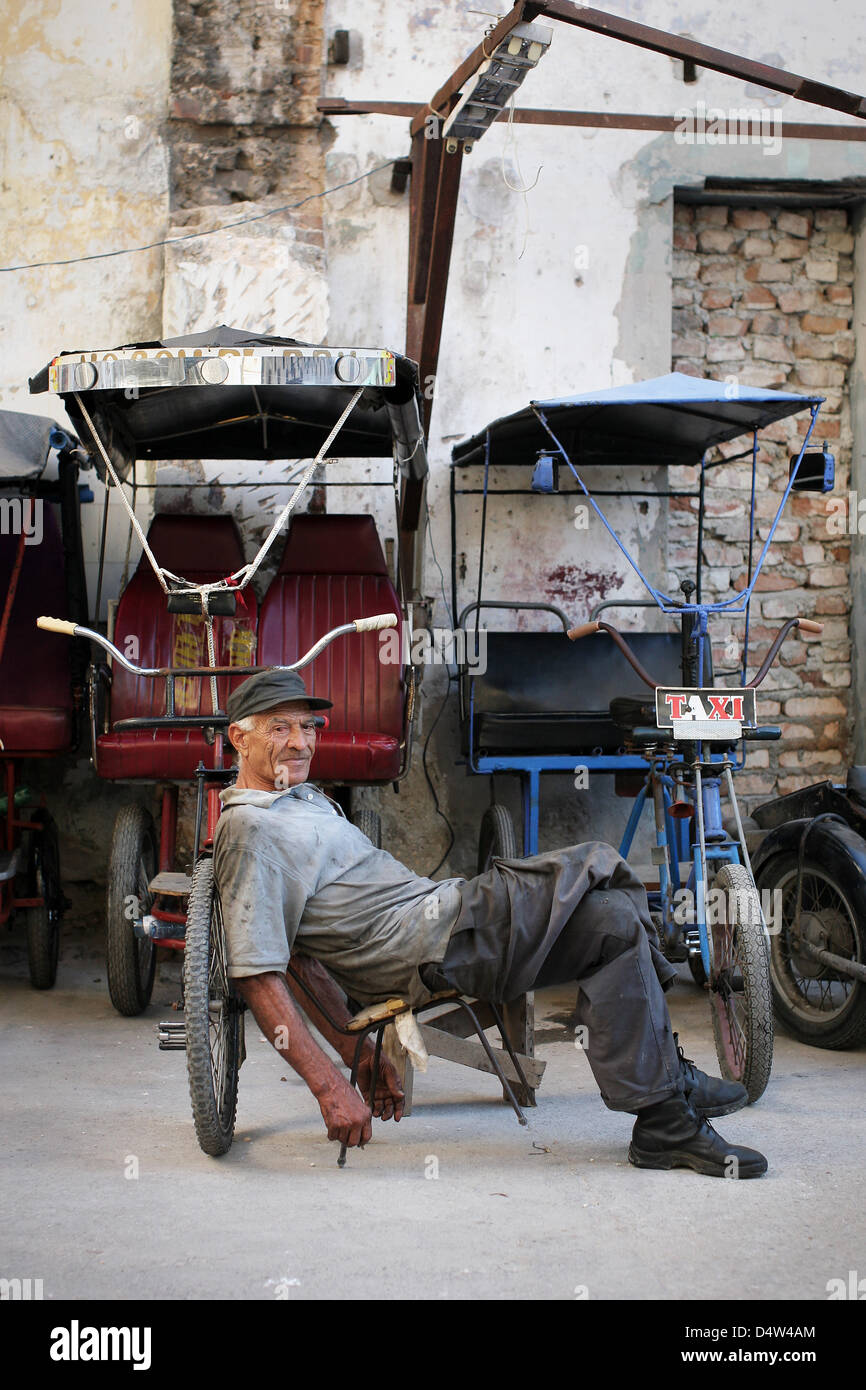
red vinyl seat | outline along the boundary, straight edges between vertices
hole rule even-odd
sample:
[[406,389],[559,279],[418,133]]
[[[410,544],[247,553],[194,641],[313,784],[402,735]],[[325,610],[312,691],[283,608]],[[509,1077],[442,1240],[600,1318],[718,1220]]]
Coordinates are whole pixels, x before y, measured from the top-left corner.
[[[0,666],[0,739],[5,753],[20,757],[65,752],[72,738],[72,706],[69,639],[36,628],[37,616],[68,617],[63,543],[52,505],[42,500],[42,536],[39,544],[24,544],[23,558]],[[0,615],[4,607],[17,554],[20,537],[10,534],[0,536]]]
[[[206,743],[200,730],[172,730],[116,731],[113,724],[126,718],[159,716],[165,714],[165,682],[136,676],[114,664],[109,708],[112,731],[97,737],[96,764],[99,775],[106,779],[191,780],[199,761],[213,766],[213,746]],[[165,596],[144,553],[118,604],[113,643],[137,665],[146,667],[207,665],[206,625],[200,615],[169,614]],[[241,540],[234,518],[159,514],[148,531],[148,543],[161,566],[193,582],[212,582],[233,573],[245,562]],[[214,622],[217,665],[255,665],[257,606],[251,587],[243,591],[246,610],[239,600],[235,618],[219,617]],[[175,711],[179,716],[213,712],[209,679],[187,678],[175,682]],[[224,708],[228,692],[244,678],[221,677],[217,682],[219,707]],[[232,749],[224,749],[223,766],[230,765]]]
[[[262,603],[259,627],[259,664],[292,664],[330,629],[357,618],[390,611],[398,615],[398,628],[387,632],[393,646],[395,633],[402,642],[402,615],[398,596],[390,579],[373,518],[367,515],[303,515],[293,520],[280,567]],[[380,632],[340,637],[301,673],[311,694],[333,700],[328,729],[320,732],[310,774],[314,780],[344,783],[387,782],[397,777],[401,767],[405,696],[401,664],[381,661]]]

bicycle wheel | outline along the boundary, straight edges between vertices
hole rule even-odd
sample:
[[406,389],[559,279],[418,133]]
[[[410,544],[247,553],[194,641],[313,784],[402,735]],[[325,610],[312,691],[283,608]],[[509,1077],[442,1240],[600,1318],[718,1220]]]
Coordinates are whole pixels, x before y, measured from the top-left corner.
[[195,866],[188,905],[183,974],[187,1068],[192,1110],[199,1146],[207,1153],[216,1157],[228,1151],[233,1140],[238,1090],[238,1076],[243,1050],[243,1004],[232,991],[227,973],[224,935],[219,897],[214,881],[212,858],[202,857]]
[[708,930],[712,932],[713,962],[709,982],[709,996],[716,1049],[722,1073],[727,1079],[740,1082],[747,1090],[750,1103],[754,1103],[764,1092],[771,1072],[773,1051],[773,1021],[770,985],[768,941],[761,915],[760,899],[750,872],[744,865],[724,864],[711,885],[725,896],[720,904],[715,894],[708,908]]
[[382,848],[382,839],[381,820],[378,812],[365,808],[354,812],[352,816],[352,823],[364,833],[377,850]]
[[490,869],[494,858],[515,858],[522,857],[518,849],[516,836],[512,818],[506,807],[498,803],[492,803],[484,813],[479,834],[478,873],[484,873]]
[[[801,945],[794,931],[797,891],[798,863],[796,852],[773,856],[758,872],[759,887],[780,893],[781,921],[775,922],[770,948],[770,974],[776,1015],[802,1042],[829,1049],[851,1049],[866,1036],[866,984],[814,959]],[[801,938],[834,954],[861,963],[866,959],[866,892],[859,869],[851,859],[834,864],[804,856],[801,913]]]
[[156,952],[152,938],[135,936],[134,921],[150,911],[152,899],[148,886],[156,872],[158,860],[157,845],[152,817],[142,805],[132,804],[121,809],[115,822],[109,861],[106,918],[108,988],[112,1004],[120,1014],[131,1017],[140,1014],[151,1001],[156,965]]
[[28,896],[44,898],[42,904],[24,909],[27,938],[28,966],[32,986],[37,989],[48,989],[55,985],[59,954],[60,930],[63,901],[60,879],[58,838],[56,825],[47,811],[41,809],[34,812],[33,819],[41,824],[41,830],[34,832],[31,847],[31,860],[28,875]]

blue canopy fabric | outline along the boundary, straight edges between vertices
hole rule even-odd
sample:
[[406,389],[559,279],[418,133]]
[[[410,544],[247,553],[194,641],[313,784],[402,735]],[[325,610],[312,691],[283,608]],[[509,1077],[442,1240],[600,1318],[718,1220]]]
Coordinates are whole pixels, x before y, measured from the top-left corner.
[[576,463],[697,464],[709,448],[820,404],[825,399],[700,378],[676,372],[658,378],[570,397],[538,401],[506,417],[499,418],[472,437],[455,445],[451,453],[454,467],[484,463],[486,435],[490,435],[490,461],[492,465],[532,465],[539,450],[556,447],[533,407],[543,413],[555,435]]

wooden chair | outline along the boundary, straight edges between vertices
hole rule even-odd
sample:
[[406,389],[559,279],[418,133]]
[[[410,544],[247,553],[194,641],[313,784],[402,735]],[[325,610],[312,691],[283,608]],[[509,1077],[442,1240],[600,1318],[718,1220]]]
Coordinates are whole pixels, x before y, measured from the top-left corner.
[[[486,1055],[487,1067],[480,1068],[496,1075],[502,1086],[504,1095],[514,1110],[520,1124],[526,1125],[527,1121],[505,1069],[505,1059],[501,1062],[485,1036],[484,1023],[474,1008],[455,990],[446,990],[435,994],[425,1003],[414,1007],[401,998],[391,998],[361,1009],[344,1026],[336,1022],[310,985],[289,965],[288,974],[303,993],[334,1029],[345,1036],[357,1038],[350,1075],[350,1084],[355,1087],[364,1043],[369,1035],[375,1032],[376,1038],[371,1078],[371,1096],[375,1095],[386,1027],[402,1014],[411,1012],[417,1017],[428,1010],[447,1004],[455,1006],[447,1013],[462,1015],[468,1023],[467,1031],[474,1031]],[[488,1002],[484,1006],[498,1029],[514,1081],[524,1092],[533,1089],[540,1078],[534,1077],[532,1087],[522,1064],[535,1060],[525,1057],[521,1059],[513,1049],[503,1014],[498,1005]],[[345,1166],[347,1146],[342,1144],[337,1166]]]

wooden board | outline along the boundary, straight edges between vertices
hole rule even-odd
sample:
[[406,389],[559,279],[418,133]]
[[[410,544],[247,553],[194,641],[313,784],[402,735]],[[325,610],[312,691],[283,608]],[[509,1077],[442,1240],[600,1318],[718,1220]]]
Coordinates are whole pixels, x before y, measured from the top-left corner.
[[[428,1054],[491,1074],[495,1074],[483,1047],[477,1040],[463,1039],[443,1032],[419,1020],[419,1024]],[[533,1090],[540,1085],[546,1064],[532,1057],[524,1055],[515,1047],[515,1051],[529,1083]],[[519,1084],[517,1074],[506,1052],[497,1052],[497,1059],[510,1082]]]
[[192,886],[192,877],[182,873],[164,871],[157,874],[148,884],[149,891],[154,894],[164,894],[169,896],[184,897],[190,894]]

